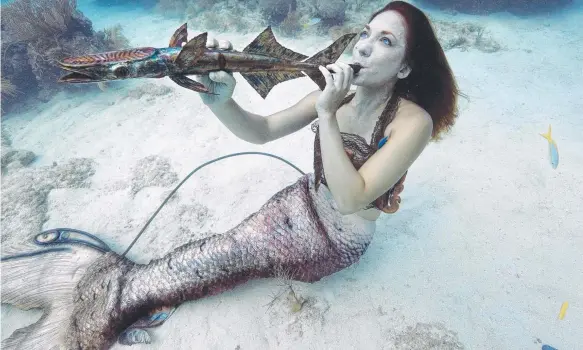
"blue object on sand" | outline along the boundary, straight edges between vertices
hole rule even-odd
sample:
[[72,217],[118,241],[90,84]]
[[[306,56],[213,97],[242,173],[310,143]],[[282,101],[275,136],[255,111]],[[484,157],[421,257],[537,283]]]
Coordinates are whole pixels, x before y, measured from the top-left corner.
[[559,350],[551,346],[547,345],[543,345],[542,348],[542,350]]

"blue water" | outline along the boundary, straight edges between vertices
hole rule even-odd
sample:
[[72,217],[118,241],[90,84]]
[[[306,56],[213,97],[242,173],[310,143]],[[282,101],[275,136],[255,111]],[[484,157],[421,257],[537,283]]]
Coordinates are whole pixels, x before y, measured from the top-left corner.
[[[493,10],[459,5],[473,1],[422,1],[413,2],[430,17],[462,93],[459,118],[449,135],[427,147],[409,170],[400,211],[379,217],[376,236],[360,263],[314,284],[296,284],[310,302],[297,315],[264,308],[277,284],[253,283],[218,296],[182,305],[157,331],[149,348],[334,349],[427,349],[440,342],[446,349],[583,349],[583,253],[583,121],[583,0],[557,5],[530,5]],[[285,18],[289,4],[272,1],[89,0],[79,0],[76,5],[97,35],[90,40],[54,35],[35,45],[36,55],[23,56],[18,41],[10,41],[10,22],[2,11],[2,253],[39,232],[54,227],[75,227],[96,234],[121,253],[172,189],[198,165],[233,152],[258,151],[279,155],[307,172],[313,170],[313,134],[308,127],[282,139],[259,146],[237,138],[193,92],[178,86],[166,77],[74,86],[54,83],[61,72],[54,65],[54,59],[97,52],[103,31],[118,25],[124,48],[167,47],[172,34],[182,23],[188,23],[188,40],[203,32],[231,42],[240,51],[270,24],[281,45],[309,56],[330,45],[339,33],[360,30],[372,12],[385,2],[344,0],[344,18],[328,18],[333,1],[297,2],[296,15]],[[216,163],[193,176],[159,214],[129,256],[145,264],[189,240],[232,228],[260,207],[270,196],[297,179],[298,173],[286,165],[266,157],[250,157]],[[246,111],[266,116],[294,104],[318,86],[306,77],[276,85],[265,100],[237,73],[233,99]],[[2,340],[41,317],[39,311],[22,311],[2,303]],[[551,124],[561,163],[554,170],[544,134]],[[557,319],[562,303],[570,303],[564,319]],[[339,60],[350,63],[352,53],[348,49]]]

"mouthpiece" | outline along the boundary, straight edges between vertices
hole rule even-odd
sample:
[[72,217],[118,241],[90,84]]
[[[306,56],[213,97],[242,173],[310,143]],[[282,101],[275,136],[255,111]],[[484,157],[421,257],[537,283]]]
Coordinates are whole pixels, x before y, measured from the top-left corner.
[[[360,64],[348,64],[349,66],[353,68],[354,73],[355,77],[357,75],[359,71],[362,67]],[[329,69],[330,72],[335,73],[335,71],[331,69]]]
[[359,70],[363,67],[359,64],[349,64],[353,69],[355,75],[358,74]]

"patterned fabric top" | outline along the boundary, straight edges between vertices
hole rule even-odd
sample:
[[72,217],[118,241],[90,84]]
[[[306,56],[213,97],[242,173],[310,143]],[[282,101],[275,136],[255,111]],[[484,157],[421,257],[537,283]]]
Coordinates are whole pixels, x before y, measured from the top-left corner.
[[[396,110],[396,101],[391,99],[378,121],[369,144],[362,136],[350,133],[341,132],[344,148],[356,170],[357,170],[379,149],[386,143],[387,137],[383,136],[386,127],[394,117],[394,113]],[[394,186],[378,198],[363,209],[376,208],[386,213],[393,213],[398,210],[401,199],[399,195],[404,189],[404,182],[407,171]],[[320,183],[327,185],[323,170],[319,137],[319,126],[317,120],[311,126],[311,130],[315,133],[314,148],[314,155],[315,185],[317,190]],[[345,98],[342,104],[348,103],[354,95],[350,95]],[[377,141],[380,136],[384,137]]]

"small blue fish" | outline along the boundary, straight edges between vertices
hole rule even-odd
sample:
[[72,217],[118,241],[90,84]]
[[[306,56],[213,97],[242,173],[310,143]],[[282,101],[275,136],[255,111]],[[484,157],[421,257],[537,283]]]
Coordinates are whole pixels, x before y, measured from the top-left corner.
[[543,345],[542,348],[542,350],[559,350],[551,346],[547,345]]
[[551,132],[551,125],[549,125],[548,132],[544,134],[539,134],[546,139],[547,139],[549,146],[549,152],[550,162],[552,166],[553,169],[556,169],[559,163],[559,157],[558,148],[556,142],[552,139]]
[[307,28],[314,25],[318,24],[321,20],[322,19],[315,17],[317,18],[312,18],[307,22],[302,25],[304,26],[302,27]]

